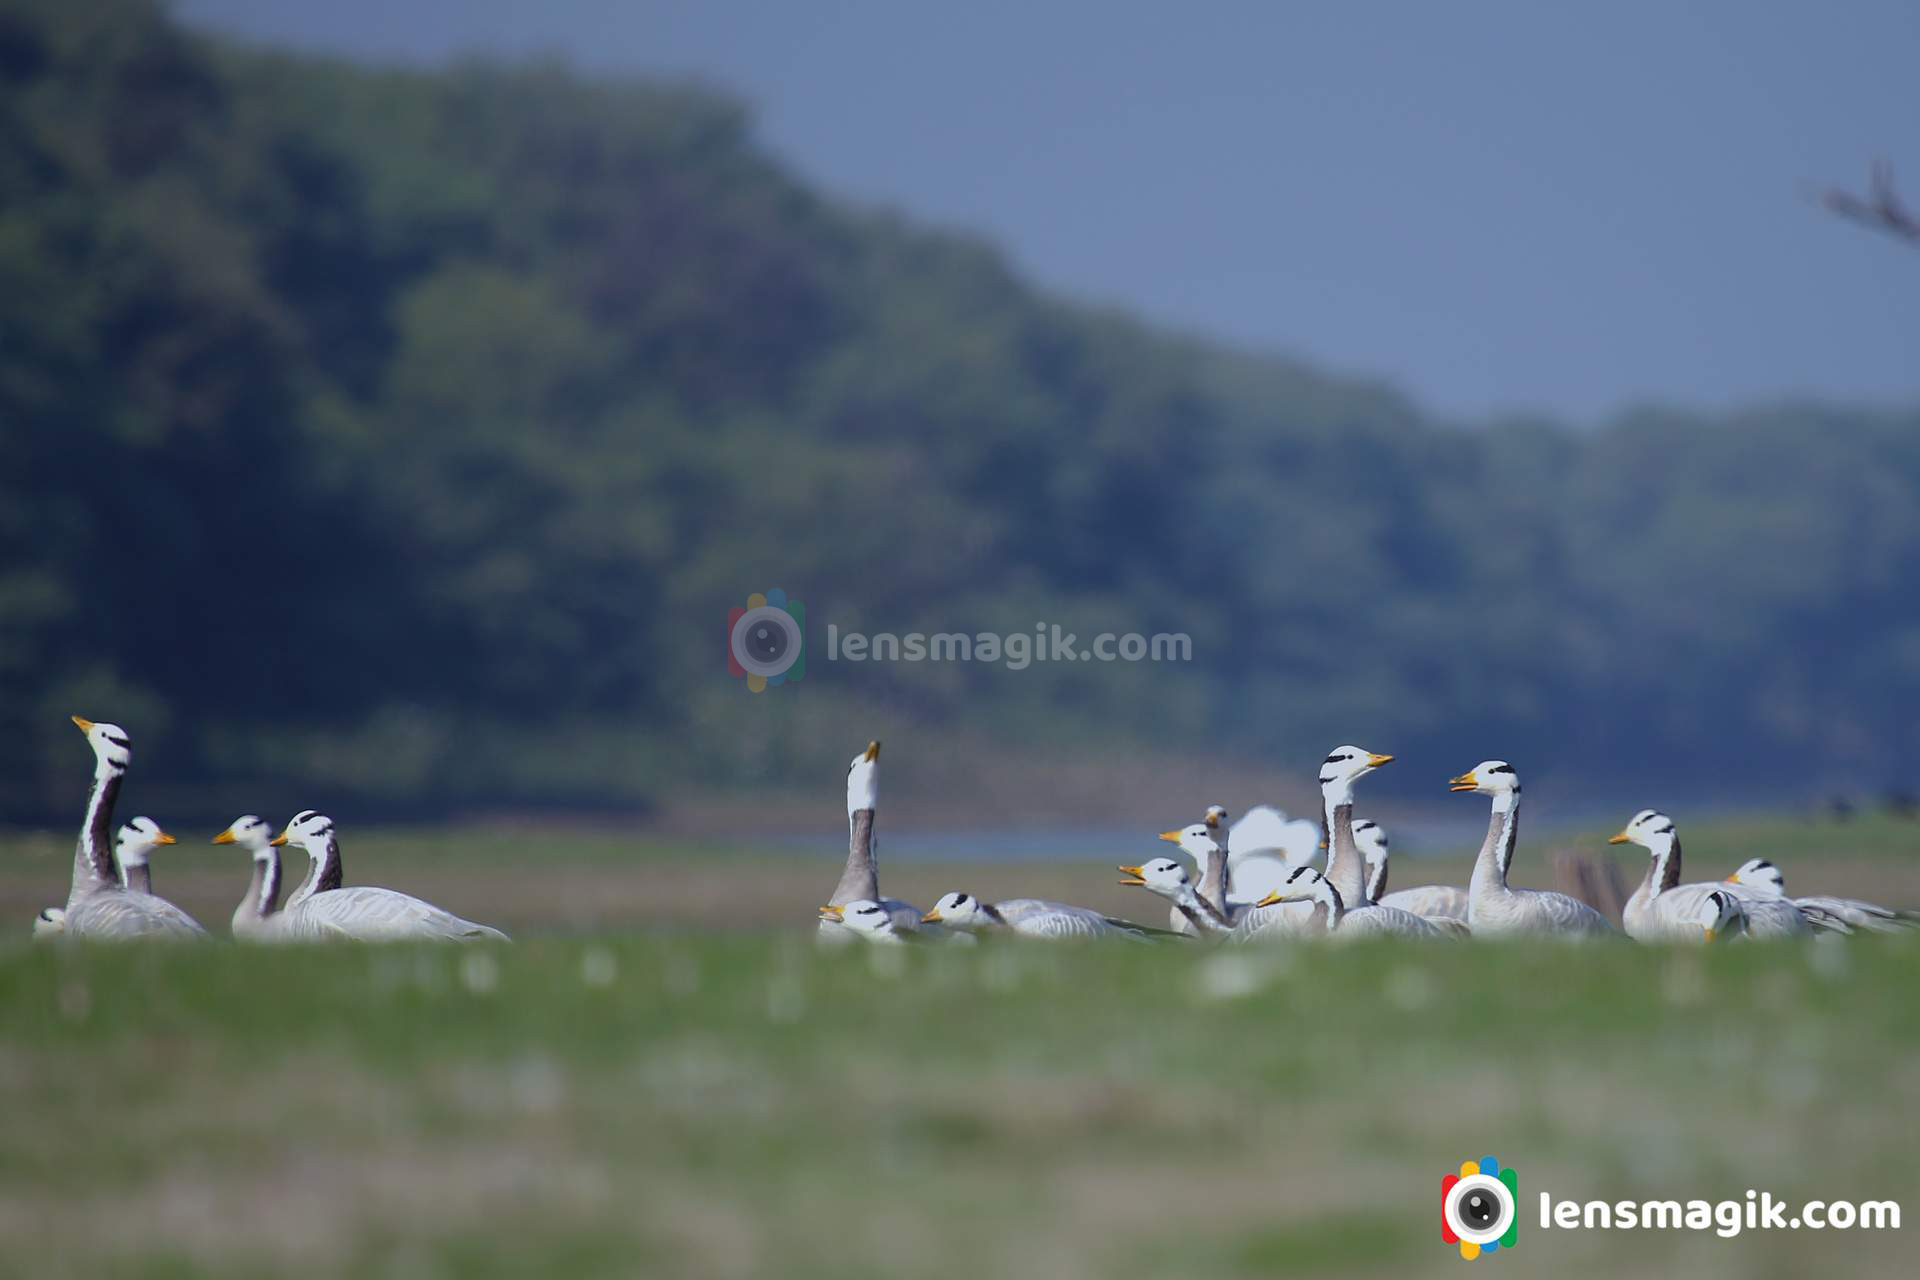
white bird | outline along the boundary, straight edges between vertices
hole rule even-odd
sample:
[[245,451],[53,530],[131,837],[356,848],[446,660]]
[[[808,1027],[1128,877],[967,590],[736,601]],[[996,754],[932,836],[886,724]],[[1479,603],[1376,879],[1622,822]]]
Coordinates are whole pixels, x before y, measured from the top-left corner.
[[877,944],[898,945],[904,943],[904,936],[897,926],[893,909],[883,903],[870,899],[856,899],[843,904],[829,904],[819,908],[820,918],[845,930],[851,937]]
[[[1676,826],[1664,813],[1647,808],[1636,814],[1622,831],[1609,838],[1609,844],[1634,843],[1648,850],[1651,855],[1646,875],[1624,905],[1622,915],[1627,933],[1640,941],[1654,941],[1693,938],[1706,896],[1721,887],[1708,881],[1681,885],[1682,853]],[[1736,892],[1745,911],[1747,936],[1758,938],[1803,936],[1812,931],[1807,916],[1790,902]]]
[[1817,924],[1831,926],[1832,921],[1851,928],[1880,932],[1900,932],[1920,928],[1920,913],[1886,907],[1856,899],[1822,896],[1787,898],[1783,874],[1778,866],[1766,858],[1754,858],[1744,863],[1725,881],[1745,898],[1790,901]]
[[1128,877],[1121,884],[1134,887],[1142,887],[1170,901],[1189,921],[1198,935],[1223,936],[1231,932],[1231,926],[1216,905],[1200,897],[1186,868],[1174,858],[1159,857],[1135,866],[1121,866],[1117,869]]
[[1291,819],[1279,808],[1259,804],[1248,811],[1229,831],[1226,845],[1233,895],[1248,905],[1265,897],[1285,883],[1287,875],[1298,866],[1311,865],[1320,857],[1322,826],[1308,819]]
[[1354,838],[1362,853],[1367,875],[1367,900],[1375,904],[1395,907],[1429,919],[1449,919],[1466,922],[1468,893],[1457,886],[1433,885],[1388,892],[1389,840],[1384,828],[1372,820],[1362,820],[1353,824]]
[[65,922],[66,931],[77,937],[118,939],[140,937],[187,939],[207,937],[206,931],[177,906],[157,896],[121,886],[109,841],[113,808],[131,758],[129,738],[121,727],[73,716],[73,723],[85,733],[96,758],[94,780],[76,850]]
[[126,888],[143,893],[152,893],[149,859],[154,848],[176,844],[176,838],[162,830],[153,819],[141,815],[122,826],[116,836],[115,854],[122,885]]
[[[888,911],[898,932],[907,933],[919,931],[940,932],[940,926],[922,926],[922,911],[903,900],[882,897],[879,889],[877,865],[877,765],[881,744],[876,739],[851,760],[847,773],[846,794],[850,849],[842,875],[827,904],[833,906],[846,906],[859,901],[877,902]],[[820,942],[839,943],[849,941],[849,925],[839,917],[822,913],[817,931]]]
[[1316,868],[1304,867],[1291,872],[1288,885],[1260,905],[1264,907],[1286,902],[1310,903],[1309,932],[1331,934],[1343,937],[1382,935],[1436,939],[1455,936],[1451,931],[1411,913],[1390,907],[1364,904],[1348,908],[1338,889]]
[[1618,933],[1608,920],[1590,906],[1566,894],[1549,891],[1514,889],[1507,882],[1517,839],[1517,819],[1521,790],[1515,769],[1506,761],[1486,760],[1468,772],[1450,779],[1450,790],[1457,793],[1477,793],[1491,796],[1491,815],[1488,833],[1475,863],[1469,887],[1468,924],[1475,935],[1539,934],[1574,937],[1604,936]]
[[273,842],[271,827],[257,815],[247,814],[237,819],[210,842],[216,845],[236,844],[249,853],[253,870],[252,879],[246,894],[233,913],[230,926],[235,938],[257,938],[271,935],[279,926],[271,919],[280,909],[282,867],[279,849]]
[[[1212,909],[1212,913],[1231,922],[1236,910],[1228,903],[1233,887],[1228,869],[1228,856],[1220,841],[1220,820],[1226,812],[1219,806],[1212,806],[1204,822],[1159,834],[1159,840],[1175,844],[1194,861],[1199,877],[1192,891]],[[1197,933],[1191,917],[1177,902],[1169,906],[1171,931],[1190,936]]]
[[[312,811],[302,811],[268,847],[275,848],[290,843],[306,852],[312,865],[306,883],[282,912],[255,915],[260,927],[249,927],[240,936],[287,941],[508,941],[502,932],[464,919],[420,899],[391,889],[367,886],[342,887],[343,871],[338,841],[331,818]],[[256,883],[278,877],[264,875],[256,863]],[[256,898],[256,911],[265,902]]]
[[[1352,835],[1353,787],[1358,781],[1393,760],[1392,756],[1349,745],[1334,748],[1320,765],[1318,777],[1329,850],[1325,877],[1338,893],[1343,904],[1366,905],[1365,867]],[[1300,885],[1297,867],[1291,869],[1282,884],[1271,890],[1236,922],[1236,936],[1250,938],[1276,930],[1276,937],[1315,932],[1316,907],[1309,899],[1288,893]]]
[[1720,938],[1732,939],[1747,935],[1748,917],[1740,899],[1733,893],[1715,888],[1702,900],[1696,912],[1695,922],[1703,931],[1703,941],[1710,944]]
[[924,924],[942,924],[955,930],[973,933],[1002,930],[1029,937],[1056,939],[1076,939],[1113,937],[1141,940],[1167,931],[1150,930],[1087,908],[1038,899],[1015,899],[989,903],[963,891],[945,894],[921,919]]
[[42,910],[35,919],[33,926],[33,936],[37,938],[43,937],[62,936],[67,933],[66,918],[66,910],[58,907],[47,907]]

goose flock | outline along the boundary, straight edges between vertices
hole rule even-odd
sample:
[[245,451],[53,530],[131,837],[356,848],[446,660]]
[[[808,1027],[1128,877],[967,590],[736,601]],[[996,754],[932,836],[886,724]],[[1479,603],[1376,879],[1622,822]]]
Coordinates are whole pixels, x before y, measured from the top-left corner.
[[[1028,898],[995,900],[957,889],[924,910],[880,892],[877,823],[880,742],[872,741],[850,761],[846,781],[848,853],[839,882],[818,912],[817,937],[822,944],[932,942],[973,943],[995,934],[1045,939],[1117,939],[1134,943],[1205,939],[1233,943],[1283,939],[1381,935],[1436,940],[1525,935],[1585,939],[1621,933],[1592,906],[1568,894],[1512,887],[1508,878],[1517,847],[1521,784],[1511,763],[1490,759],[1449,780],[1451,791],[1488,797],[1489,825],[1466,886],[1429,885],[1388,891],[1389,840],[1378,821],[1355,818],[1355,787],[1395,757],[1348,745],[1330,751],[1318,770],[1323,819],[1317,825],[1260,805],[1230,827],[1226,808],[1211,805],[1198,822],[1159,834],[1187,859],[1164,856],[1120,867],[1126,885],[1143,888],[1167,903],[1168,928],[1152,927],[1071,904]],[[229,922],[233,938],[251,942],[507,941],[506,935],[395,889],[345,884],[339,836],[330,816],[303,809],[277,835],[263,818],[243,814],[211,841],[237,847],[249,858],[251,879]],[[1649,853],[1648,870],[1621,912],[1625,935],[1646,942],[1803,937],[1817,933],[1920,929],[1920,914],[1843,897],[1789,897],[1780,868],[1767,859],[1750,859],[1722,881],[1683,883],[1680,835],[1671,817],[1646,808],[1609,842],[1637,844]],[[73,717],[96,758],[65,905],[43,908],[31,926],[36,937],[204,939],[210,935],[196,920],[154,891],[152,854],[177,840],[150,818],[137,816],[113,832],[114,806],[131,762],[131,740],[120,726]],[[307,874],[282,906],[282,849],[289,845],[307,854]]]
[[[1622,933],[1590,905],[1568,894],[1512,887],[1508,878],[1517,847],[1521,784],[1513,765],[1490,759],[1449,780],[1450,791],[1489,797],[1489,825],[1466,886],[1430,885],[1387,892],[1389,837],[1375,820],[1354,818],[1356,784],[1395,758],[1347,744],[1329,752],[1318,773],[1324,822],[1310,825],[1263,806],[1229,829],[1225,807],[1209,806],[1201,821],[1159,834],[1190,861],[1165,856],[1119,867],[1123,885],[1142,888],[1168,902],[1169,929],[1155,929],[1069,904],[1031,899],[991,901],[965,891],[948,892],[926,912],[880,893],[876,837],[879,743],[874,741],[850,763],[847,786],[849,845],[845,869],[828,903],[819,908],[818,938],[828,944],[974,940],[995,933],[1041,938],[1211,939],[1235,943],[1277,939],[1381,935],[1436,940],[1512,936],[1590,939]],[[1920,915],[1851,899],[1787,897],[1779,867],[1765,859],[1751,859],[1722,882],[1683,884],[1677,825],[1651,808],[1638,813],[1610,843],[1635,843],[1649,851],[1649,870],[1623,911],[1626,936],[1645,942],[1794,937],[1819,932],[1889,931],[1920,928]],[[1325,848],[1325,869],[1312,865]]]
[[[344,885],[339,841],[331,818],[308,809],[296,815],[277,837],[259,817],[245,814],[212,840],[213,845],[237,844],[251,858],[251,881],[230,923],[234,938],[250,941],[392,941],[396,940],[507,941],[502,932],[461,918],[410,895],[383,888]],[[154,849],[177,842],[149,817],[136,817],[121,828],[112,846],[108,843],[116,800],[131,762],[130,738],[121,727],[73,716],[95,754],[95,770],[74,859],[69,896],[64,907],[46,907],[34,921],[34,935],[103,939],[207,939],[210,934],[184,911],[153,892],[150,858]],[[309,857],[308,875],[283,908],[280,904],[282,847],[291,844]]]

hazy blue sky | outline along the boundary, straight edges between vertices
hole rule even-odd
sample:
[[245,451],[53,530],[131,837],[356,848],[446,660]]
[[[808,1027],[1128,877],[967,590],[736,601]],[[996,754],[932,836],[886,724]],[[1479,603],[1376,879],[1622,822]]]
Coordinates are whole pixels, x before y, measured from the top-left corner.
[[1645,398],[1713,406],[1795,392],[1880,402],[1920,400],[1920,252],[1832,219],[1799,196],[1804,179],[1861,187],[1872,156],[1892,158],[1920,205],[1920,3],[1878,0],[1846,4],[1618,3],[1573,6],[1529,3],[1207,3],[1134,7],[1103,1],[956,4],[575,0],[179,0],[182,15],[264,38],[418,63],[466,52],[557,52],[592,70],[692,73],[753,102],[767,143],[828,189],[991,235],[1038,281],[1079,296],[1122,303],[1162,322],[1389,378],[1429,405],[1458,416],[1529,407],[1585,419]]

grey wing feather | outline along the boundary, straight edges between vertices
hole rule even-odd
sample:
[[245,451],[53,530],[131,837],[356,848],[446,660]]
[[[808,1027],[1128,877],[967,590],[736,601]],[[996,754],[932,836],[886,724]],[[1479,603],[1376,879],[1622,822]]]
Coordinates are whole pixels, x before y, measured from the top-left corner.
[[280,937],[316,941],[349,939],[361,941],[436,940],[456,941],[508,941],[501,931],[462,918],[415,897],[392,890],[368,886],[354,886],[317,893],[299,905],[281,913]]
[[79,937],[124,939],[137,937],[183,939],[208,938],[207,932],[185,912],[170,902],[151,894],[106,886],[69,904],[67,915],[67,932]]

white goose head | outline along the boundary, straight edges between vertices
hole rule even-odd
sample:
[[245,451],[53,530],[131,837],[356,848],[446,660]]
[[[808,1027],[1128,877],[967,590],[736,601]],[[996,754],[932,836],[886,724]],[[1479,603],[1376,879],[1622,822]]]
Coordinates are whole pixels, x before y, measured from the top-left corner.
[[1199,865],[1204,866],[1208,857],[1219,852],[1224,847],[1218,840],[1222,833],[1204,823],[1197,823],[1185,828],[1160,833],[1158,839],[1176,844]]
[[125,730],[114,724],[91,721],[75,714],[71,720],[85,735],[96,757],[96,772],[117,775],[125,772],[131,762],[130,740]]
[[1267,907],[1292,902],[1326,900],[1331,901],[1335,895],[1332,887],[1322,872],[1312,867],[1300,867],[1291,871],[1281,887],[1273,891],[1256,904],[1256,908]]
[[1223,805],[1213,804],[1208,807],[1204,815],[1203,822],[1215,839],[1222,842],[1223,849],[1227,826],[1227,820],[1231,814]]
[[1676,832],[1675,824],[1662,812],[1652,809],[1643,809],[1634,815],[1622,830],[1609,838],[1608,844],[1634,843],[1657,855],[1672,849]]
[[234,844],[244,849],[256,860],[267,860],[271,855],[271,846],[282,842],[273,839],[271,827],[257,815],[247,814],[238,818],[219,834],[212,838],[211,844],[220,845]]
[[1482,762],[1467,772],[1449,780],[1449,790],[1456,793],[1476,793],[1493,797],[1493,809],[1497,812],[1511,807],[1520,794],[1521,787],[1514,767],[1504,760],[1492,759]]
[[164,831],[149,817],[141,816],[134,818],[121,827],[116,837],[115,855],[123,868],[147,866],[152,850],[156,847],[176,844],[176,838]]
[[1370,819],[1354,822],[1352,829],[1355,841],[1369,869],[1388,857],[1389,841],[1387,833],[1378,823]]
[[881,744],[873,739],[863,751],[852,759],[848,769],[846,789],[847,811],[849,817],[862,810],[877,810],[877,765]]
[[61,935],[67,932],[67,917],[64,908],[48,907],[42,909],[35,919],[33,926],[33,936],[40,937]]
[[1702,900],[1697,911],[1696,921],[1704,930],[1704,941],[1710,943],[1720,938],[1734,938],[1745,932],[1747,921],[1745,912],[1734,894],[1720,889],[1713,889]]
[[1161,896],[1178,901],[1192,893],[1192,880],[1186,868],[1174,858],[1158,857],[1134,866],[1121,866],[1117,868],[1128,878],[1121,881],[1122,885],[1145,888]]
[[1764,858],[1755,858],[1745,862],[1726,879],[1726,883],[1750,891],[1756,895],[1771,898],[1781,898],[1785,896],[1784,875],[1774,863]]
[[881,942],[900,942],[891,914],[884,906],[870,899],[860,899],[841,905],[822,906],[819,911],[820,917],[840,924],[870,941]]
[[319,858],[333,834],[334,826],[330,818],[316,811],[306,810],[296,815],[279,836],[269,842],[272,846],[290,845],[301,849],[314,859]]
[[954,892],[942,896],[922,918],[922,923],[928,924],[941,923],[957,929],[980,929],[994,925],[997,921],[983,902],[973,895],[963,892]]
[[1334,748],[1321,764],[1318,777],[1324,799],[1329,806],[1351,803],[1353,784],[1363,777],[1393,760],[1394,756],[1378,753],[1349,744]]

